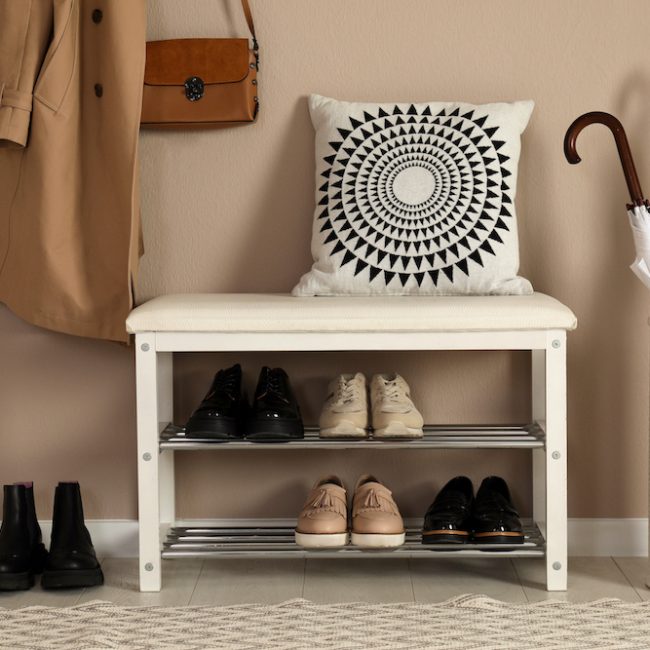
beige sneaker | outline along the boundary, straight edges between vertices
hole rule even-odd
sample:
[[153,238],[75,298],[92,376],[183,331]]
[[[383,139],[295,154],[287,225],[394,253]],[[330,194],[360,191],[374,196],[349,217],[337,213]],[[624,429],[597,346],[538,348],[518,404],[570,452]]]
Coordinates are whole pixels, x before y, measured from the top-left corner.
[[366,379],[362,373],[339,375],[329,386],[329,393],[325,403],[319,420],[320,430],[320,437],[326,438],[331,437],[341,438],[346,437],[362,438],[367,436],[367,429],[369,425],[368,406]]
[[372,378],[370,393],[372,414],[373,434],[376,438],[389,437],[395,437],[414,438],[423,436],[423,418],[411,400],[409,387],[405,380],[398,374],[379,374]]
[[390,491],[373,476],[365,475],[358,480],[353,497],[352,512],[351,543],[357,546],[368,548],[391,548],[401,546],[405,540],[405,532],[402,517]]
[[297,545],[307,548],[328,548],[346,546],[348,539],[347,526],[347,500],[346,491],[341,480],[335,476],[329,476],[319,480],[309,494],[298,519],[297,526],[295,530],[295,541]]

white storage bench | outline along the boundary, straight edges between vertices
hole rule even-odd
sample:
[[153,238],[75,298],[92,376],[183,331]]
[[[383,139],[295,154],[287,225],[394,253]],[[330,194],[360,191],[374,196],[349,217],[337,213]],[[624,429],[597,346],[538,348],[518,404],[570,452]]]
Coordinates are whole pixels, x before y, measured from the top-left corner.
[[[464,556],[487,557],[540,556],[546,563],[548,590],[565,590],[567,585],[566,344],[566,331],[576,328],[576,318],[570,310],[549,296],[537,293],[529,296],[453,297],[299,298],[276,294],[191,294],[162,296],[135,308],[127,320],[127,329],[136,336],[140,591],[160,591],[163,560],[191,557],[274,557],[296,556],[341,557],[416,556],[421,557]],[[407,530],[407,544],[393,551],[365,551],[352,547],[326,551],[306,551],[293,544],[291,522],[259,519],[202,529],[182,526],[175,519],[174,450],[212,450],[222,454],[234,449],[263,449],[276,454],[295,447],[312,450],[353,448],[395,449],[476,448],[528,448],[532,450],[533,520],[526,523],[526,543],[504,551],[471,543],[458,552],[442,546],[421,545],[417,523]],[[305,439],[286,443],[216,442],[184,439],[182,429],[173,426],[173,352],[264,351],[348,351],[352,350],[531,350],[532,360],[532,413],[528,423],[504,427],[491,424],[459,426],[427,426],[422,440],[320,440],[316,430],[307,430]]]

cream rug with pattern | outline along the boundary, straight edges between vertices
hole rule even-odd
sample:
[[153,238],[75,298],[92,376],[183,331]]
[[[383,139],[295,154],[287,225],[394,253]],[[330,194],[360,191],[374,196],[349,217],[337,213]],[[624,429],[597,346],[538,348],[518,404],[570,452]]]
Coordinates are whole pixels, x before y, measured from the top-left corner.
[[631,603],[610,599],[581,604],[554,601],[526,605],[508,604],[482,596],[463,596],[439,604],[353,604],[317,605],[305,600],[293,600],[275,606],[245,605],[222,607],[122,607],[103,602],[95,602],[69,608],[30,607],[18,610],[0,609],[0,647],[15,650],[90,650],[110,648],[145,649],[309,650],[313,649],[360,650],[413,650],[417,649],[472,650],[583,649],[650,650],[650,602]]

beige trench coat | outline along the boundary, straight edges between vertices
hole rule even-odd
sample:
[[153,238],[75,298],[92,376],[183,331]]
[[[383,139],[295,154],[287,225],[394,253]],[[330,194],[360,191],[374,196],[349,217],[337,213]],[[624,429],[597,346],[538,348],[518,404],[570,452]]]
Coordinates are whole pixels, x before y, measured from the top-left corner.
[[132,283],[139,256],[139,211],[137,154],[146,33],[145,0],[0,0],[0,300],[20,317],[39,326],[76,335],[127,341],[124,322],[132,304]]

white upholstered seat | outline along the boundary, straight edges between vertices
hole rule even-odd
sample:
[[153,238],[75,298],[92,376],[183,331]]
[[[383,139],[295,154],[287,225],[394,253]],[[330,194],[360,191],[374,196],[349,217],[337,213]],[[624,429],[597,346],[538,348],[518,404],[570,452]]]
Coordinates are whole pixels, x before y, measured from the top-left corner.
[[162,332],[384,332],[428,332],[575,329],[577,321],[571,310],[555,299],[540,293],[525,296],[375,297],[317,297],[299,298],[284,294],[184,294],[160,296],[135,308],[127,318],[127,330],[131,333],[155,331]]

